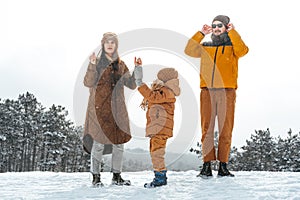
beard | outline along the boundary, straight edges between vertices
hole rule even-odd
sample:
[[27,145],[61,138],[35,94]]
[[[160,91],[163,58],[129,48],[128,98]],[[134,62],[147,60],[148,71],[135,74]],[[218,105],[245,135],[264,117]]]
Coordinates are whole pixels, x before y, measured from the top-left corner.
[[231,44],[231,41],[229,37],[227,32],[225,32],[219,35],[212,34],[211,36],[212,42],[212,44],[217,46],[222,45]]

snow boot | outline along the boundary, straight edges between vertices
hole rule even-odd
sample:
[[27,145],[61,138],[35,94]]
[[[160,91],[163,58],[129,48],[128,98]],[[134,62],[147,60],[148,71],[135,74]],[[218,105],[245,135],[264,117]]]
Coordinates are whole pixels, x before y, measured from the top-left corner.
[[152,182],[149,183],[145,183],[144,186],[146,188],[152,188],[161,186],[166,185],[167,185],[167,179],[166,175],[167,171],[165,170],[161,171],[154,171],[155,177]]
[[220,162],[219,165],[218,176],[222,177],[226,176],[230,177],[234,177],[234,174],[230,173],[228,169],[227,168],[227,163],[223,162]]
[[123,185],[127,185],[127,186],[131,185],[131,184],[130,180],[126,180],[122,179],[121,175],[119,174],[121,173],[113,173],[112,184],[115,185],[119,185],[119,186]]
[[93,179],[92,184],[96,187],[101,187],[105,185],[101,182],[100,178],[100,174],[91,174],[93,175]]
[[199,177],[206,179],[210,178],[214,175],[212,175],[211,162],[204,162],[203,165],[201,172],[196,176]]

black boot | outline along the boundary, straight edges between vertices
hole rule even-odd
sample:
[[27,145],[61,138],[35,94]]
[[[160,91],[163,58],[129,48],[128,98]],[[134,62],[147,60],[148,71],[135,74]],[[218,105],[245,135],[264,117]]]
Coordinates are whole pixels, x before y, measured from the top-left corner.
[[115,185],[129,185],[127,186],[131,185],[131,184],[130,180],[126,180],[122,179],[121,175],[119,174],[121,173],[113,173],[112,184]]
[[200,171],[199,175],[196,176],[199,177],[206,179],[212,177],[212,173],[211,164],[210,162],[204,162],[203,165],[201,172]]
[[100,174],[91,174],[93,175],[93,179],[92,183],[93,185],[98,187],[99,185],[100,187],[104,185],[103,184],[100,179]]
[[222,176],[223,178],[223,176],[234,177],[234,174],[230,173],[228,169],[227,168],[227,163],[223,162],[220,162],[219,165],[218,176]]

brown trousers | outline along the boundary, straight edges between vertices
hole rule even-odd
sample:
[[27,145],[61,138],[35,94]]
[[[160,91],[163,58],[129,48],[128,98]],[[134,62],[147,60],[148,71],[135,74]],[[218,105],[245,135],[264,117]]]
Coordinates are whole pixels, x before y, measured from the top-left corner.
[[168,137],[168,136],[159,135],[155,135],[151,137],[150,142],[150,153],[154,171],[159,171],[166,170],[165,162],[164,158],[165,154],[166,145]]
[[214,129],[216,116],[218,121],[219,136],[217,158],[221,162],[228,162],[230,151],[231,146],[232,132],[234,124],[234,113],[235,109],[236,93],[235,89],[202,89],[200,96],[200,104],[202,136],[202,147],[203,161],[208,162],[216,159],[216,155],[214,143]]

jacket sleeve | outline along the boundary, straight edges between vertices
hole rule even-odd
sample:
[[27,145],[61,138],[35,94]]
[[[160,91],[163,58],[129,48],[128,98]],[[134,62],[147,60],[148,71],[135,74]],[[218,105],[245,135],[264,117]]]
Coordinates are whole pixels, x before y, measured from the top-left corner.
[[140,92],[142,96],[150,102],[155,103],[173,102],[175,102],[175,95],[170,92],[166,90],[152,91],[146,84],[142,84],[139,88],[138,86],[138,91]]
[[228,34],[231,40],[233,47],[234,54],[238,57],[241,57],[247,54],[249,50],[247,46],[245,44],[241,38],[241,37],[236,30],[233,29],[229,31]]
[[201,57],[201,51],[202,45],[200,45],[200,42],[203,40],[204,36],[199,30],[197,33],[195,33],[191,39],[189,39],[184,51],[185,53],[186,54],[192,57],[198,58]]
[[134,77],[134,73],[131,75],[126,65],[125,64],[124,62],[124,69],[122,79],[123,77],[123,82],[125,86],[131,89],[135,89],[136,87],[135,79]]
[[95,86],[97,83],[99,74],[98,73],[96,68],[96,64],[89,63],[84,79],[84,84],[85,86],[90,88]]

